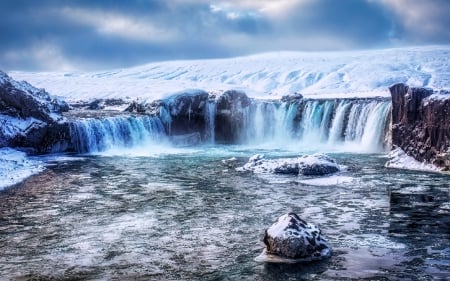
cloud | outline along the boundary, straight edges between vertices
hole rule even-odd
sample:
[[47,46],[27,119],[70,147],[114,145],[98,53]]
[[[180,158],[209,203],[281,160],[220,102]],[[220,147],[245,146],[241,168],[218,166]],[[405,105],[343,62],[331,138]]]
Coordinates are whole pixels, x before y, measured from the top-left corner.
[[450,1],[446,0],[380,0],[380,2],[395,13],[399,22],[402,27],[404,32],[403,36],[404,36],[403,40],[417,43],[429,42],[436,43],[442,43],[446,44],[450,43]]
[[122,67],[162,60],[225,57],[280,50],[335,50],[385,47],[400,44],[450,44],[449,0],[283,0],[226,0],[222,1],[202,0],[132,0],[128,1],[48,0],[35,1],[3,0],[0,4],[0,69],[14,69],[43,70],[62,68],[79,68],[84,69]]

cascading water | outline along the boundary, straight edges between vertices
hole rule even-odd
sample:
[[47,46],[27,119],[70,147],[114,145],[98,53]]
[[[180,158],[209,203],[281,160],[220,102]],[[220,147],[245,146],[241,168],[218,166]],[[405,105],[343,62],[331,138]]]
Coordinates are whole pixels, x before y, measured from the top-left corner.
[[205,121],[206,125],[206,138],[209,143],[214,144],[215,138],[215,123],[216,107],[216,103],[213,101],[208,101],[206,105]]
[[[253,100],[250,105],[239,109],[242,114],[240,118],[241,125],[233,127],[237,129],[238,142],[243,144],[256,145],[263,145],[267,144],[278,147],[295,146],[311,150],[324,148],[339,149],[347,146],[351,151],[372,152],[381,152],[387,145],[389,115],[391,102],[383,99],[350,99],[316,100],[301,99],[301,100],[281,102],[275,101]],[[83,153],[94,153],[117,148],[128,148],[136,146],[143,146],[157,142],[166,137],[166,131],[170,137],[172,133],[172,117],[165,107],[161,107],[158,116],[120,116],[97,119],[81,119],[72,123],[72,139],[74,150]],[[221,126],[216,123],[216,102],[209,99],[204,106],[204,111],[203,125],[195,128],[205,128],[197,132],[191,132],[202,136],[205,143],[215,144],[216,128]],[[201,122],[199,121],[189,120],[189,122]]]
[[79,153],[93,153],[100,152],[116,148],[121,148],[132,147],[142,145],[148,145],[149,143],[162,141],[166,137],[165,128],[158,117],[144,116],[116,116],[99,119],[92,118],[80,119],[71,123],[71,131],[72,143],[75,151]]
[[379,152],[384,149],[387,135],[386,125],[389,121],[390,100],[372,99],[337,99],[335,100],[307,100],[291,103],[286,102],[282,103],[254,101],[253,105],[246,111],[245,118],[249,119],[245,123],[243,134],[245,143],[251,144],[276,143],[281,145],[298,143],[305,147],[331,147],[351,145],[355,150],[367,152]]

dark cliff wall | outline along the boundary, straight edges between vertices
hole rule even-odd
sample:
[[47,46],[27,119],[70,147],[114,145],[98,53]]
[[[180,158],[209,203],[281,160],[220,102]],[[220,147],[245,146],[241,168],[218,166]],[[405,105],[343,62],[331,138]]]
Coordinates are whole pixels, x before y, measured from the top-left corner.
[[436,98],[430,97],[433,93],[432,89],[418,88],[412,88],[404,84],[397,84],[389,88],[392,98],[392,144],[401,148],[409,155],[419,161],[431,163],[448,171],[450,170],[450,93],[446,92],[441,93],[441,98]]

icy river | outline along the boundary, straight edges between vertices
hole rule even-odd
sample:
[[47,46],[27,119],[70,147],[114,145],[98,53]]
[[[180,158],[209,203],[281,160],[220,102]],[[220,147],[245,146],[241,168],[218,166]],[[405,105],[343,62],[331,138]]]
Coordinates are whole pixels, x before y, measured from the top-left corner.
[[[291,157],[301,155],[302,151],[240,146],[214,146],[174,149],[143,156],[133,155],[64,155],[42,158],[49,165],[45,171],[12,188],[0,192],[0,280],[304,280],[447,280],[450,276],[450,176],[436,173],[415,172],[384,168],[386,160],[385,154],[369,154],[328,152],[338,163],[348,167],[337,175],[321,178],[281,175],[266,175],[238,172],[221,161],[236,156],[238,165],[243,165],[254,153],[263,153],[269,158]],[[304,264],[265,264],[254,261],[264,247],[262,240],[264,232],[279,216],[293,210],[307,221],[318,224],[334,250],[333,256],[327,260]]]

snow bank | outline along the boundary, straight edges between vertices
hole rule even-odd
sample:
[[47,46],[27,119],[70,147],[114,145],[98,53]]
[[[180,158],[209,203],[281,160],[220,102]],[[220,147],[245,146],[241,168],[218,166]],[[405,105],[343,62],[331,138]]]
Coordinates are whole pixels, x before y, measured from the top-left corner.
[[431,164],[424,163],[420,162],[409,156],[399,147],[391,151],[389,155],[390,160],[385,164],[385,167],[390,168],[394,168],[412,170],[423,171],[438,172],[442,170]]
[[32,175],[40,172],[45,169],[42,162],[35,160],[29,159],[25,153],[9,148],[0,148],[0,190],[18,183],[22,181],[28,177]]
[[62,96],[71,101],[99,98],[130,98],[150,101],[164,98],[169,94],[190,89],[202,89],[216,93],[231,89],[243,90],[252,98],[278,98],[284,95],[299,92],[307,98],[322,98],[390,96],[387,88],[393,84],[402,82],[414,87],[430,87],[436,89],[444,89],[450,85],[450,46],[427,46],[425,47],[416,47],[344,52],[275,52],[243,57],[224,59],[196,60],[157,62],[131,68],[97,72],[50,72],[44,73],[22,72],[13,72],[9,74],[18,79],[23,79],[39,87],[45,88],[54,95]]

